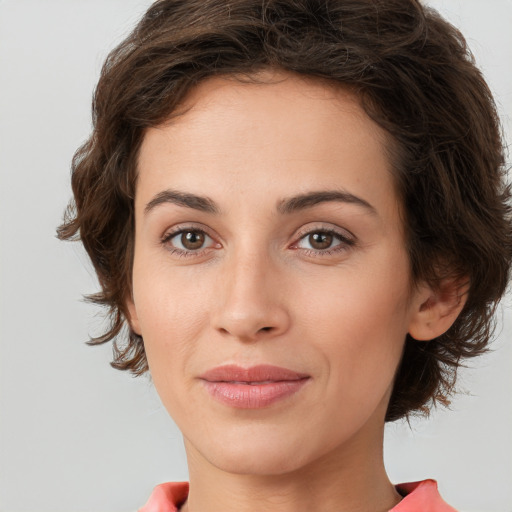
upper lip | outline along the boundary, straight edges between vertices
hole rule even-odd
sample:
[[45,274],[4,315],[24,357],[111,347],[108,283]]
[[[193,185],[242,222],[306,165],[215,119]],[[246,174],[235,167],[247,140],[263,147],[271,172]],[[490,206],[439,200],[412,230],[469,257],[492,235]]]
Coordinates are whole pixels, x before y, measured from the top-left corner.
[[235,365],[223,365],[209,370],[202,374],[199,378],[211,382],[249,382],[253,383],[258,382],[294,381],[304,379],[310,376],[303,373],[288,369],[271,365],[261,365],[245,368]]

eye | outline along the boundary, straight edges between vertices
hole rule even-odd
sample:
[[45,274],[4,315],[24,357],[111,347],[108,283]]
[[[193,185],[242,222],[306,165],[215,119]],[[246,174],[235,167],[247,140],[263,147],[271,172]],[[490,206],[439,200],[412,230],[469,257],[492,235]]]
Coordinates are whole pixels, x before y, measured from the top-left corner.
[[[305,236],[302,238],[298,245],[300,247],[311,249],[320,250],[324,250],[332,248],[334,242],[341,243],[335,237],[332,233],[324,232],[315,232]],[[309,245],[309,247],[304,247],[304,245]]]
[[204,249],[216,247],[217,243],[203,230],[195,228],[178,228],[177,230],[166,234],[162,240],[162,243],[173,252],[182,255],[197,253]]
[[347,249],[355,244],[355,240],[337,231],[330,229],[315,229],[303,234],[293,247],[297,249],[305,250],[306,254],[317,255],[327,255]]

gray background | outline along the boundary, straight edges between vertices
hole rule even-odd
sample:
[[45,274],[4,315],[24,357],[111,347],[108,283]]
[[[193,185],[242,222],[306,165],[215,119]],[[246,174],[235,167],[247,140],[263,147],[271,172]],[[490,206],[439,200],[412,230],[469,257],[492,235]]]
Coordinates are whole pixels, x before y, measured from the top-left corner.
[[[103,321],[97,309],[81,301],[81,294],[98,290],[94,275],[79,245],[58,242],[53,235],[70,195],[69,164],[73,152],[90,131],[90,97],[106,53],[128,31],[149,4],[148,0],[0,0],[0,458],[0,512],[129,511],[143,505],[155,483],[188,478],[180,434],[165,412],[147,378],[135,379],[109,368],[111,346],[91,348],[83,344],[89,333],[99,333]],[[512,320],[510,295],[499,310],[500,326],[493,353],[471,364],[477,368],[460,371],[460,385],[468,391],[455,399],[451,411],[437,411],[427,420],[393,424],[387,428],[386,459],[391,478],[396,482],[431,477],[438,479],[445,499],[465,512],[512,512],[512,350],[510,339]],[[507,0],[431,0],[445,16],[462,29],[495,94],[510,142],[512,107],[512,2]]]

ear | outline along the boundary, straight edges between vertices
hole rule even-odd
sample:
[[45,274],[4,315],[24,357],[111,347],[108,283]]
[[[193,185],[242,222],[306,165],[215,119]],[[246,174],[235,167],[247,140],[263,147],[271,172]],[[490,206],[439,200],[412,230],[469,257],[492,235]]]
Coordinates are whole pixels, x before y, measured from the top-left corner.
[[136,309],[133,298],[130,296],[126,299],[125,306],[126,304],[127,319],[131,329],[137,334],[141,337],[141,332],[140,325]]
[[413,303],[413,312],[408,332],[413,339],[426,341],[431,340],[445,333],[453,324],[465,305],[469,289],[469,280],[462,278],[447,278],[440,283],[435,289],[425,283],[418,287]]

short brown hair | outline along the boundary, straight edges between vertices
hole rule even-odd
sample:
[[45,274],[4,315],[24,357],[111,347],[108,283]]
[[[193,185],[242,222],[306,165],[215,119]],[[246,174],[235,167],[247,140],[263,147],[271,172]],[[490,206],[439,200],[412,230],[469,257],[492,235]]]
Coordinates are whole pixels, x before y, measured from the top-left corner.
[[406,239],[414,283],[423,280],[434,285],[447,276],[469,279],[467,304],[451,328],[443,335],[426,343],[407,338],[386,418],[389,422],[417,410],[427,411],[433,402],[447,403],[461,360],[484,352],[492,334],[494,311],[507,286],[512,249],[508,186],[504,184],[505,160],[499,122],[493,98],[458,29],[415,0],[162,0],[155,2],[129,36],[107,58],[93,99],[93,131],[88,141],[75,154],[72,165],[73,200],[58,233],[61,240],[80,237],[94,265],[102,290],[90,299],[109,308],[111,324],[105,335],[91,339],[91,344],[114,340],[114,367],[142,375],[147,369],[143,340],[131,330],[121,337],[127,318],[126,300],[130,293],[134,237],[134,200],[137,174],[136,161],[145,130],[172,117],[186,94],[199,82],[214,75],[230,75],[249,80],[265,68],[286,70],[348,87],[358,95],[367,114],[391,135],[390,155],[403,208]]

